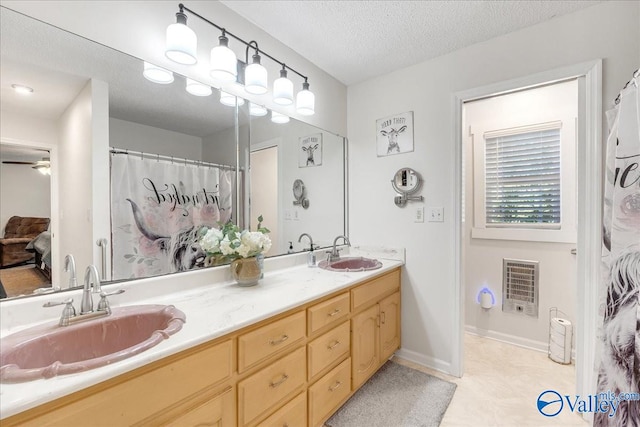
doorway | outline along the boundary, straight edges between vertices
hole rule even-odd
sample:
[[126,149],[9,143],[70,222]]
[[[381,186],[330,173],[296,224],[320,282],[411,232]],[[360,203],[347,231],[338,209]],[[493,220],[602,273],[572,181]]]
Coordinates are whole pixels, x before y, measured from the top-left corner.
[[271,240],[272,244],[270,252],[281,253],[281,243],[279,239],[278,202],[279,193],[278,188],[278,163],[279,149],[278,145],[271,145],[257,144],[253,146],[250,155],[250,171],[251,193],[250,203],[251,223],[257,220],[258,216],[263,216],[265,225],[270,229],[269,236]]
[[577,189],[577,229],[576,282],[581,284],[577,290],[576,322],[582,327],[577,330],[575,341],[576,361],[576,393],[586,395],[595,390],[594,364],[596,331],[594,320],[597,314],[597,290],[601,237],[601,178],[602,174],[601,127],[602,98],[601,93],[601,60],[596,60],[470,90],[454,94],[456,168],[454,175],[456,186],[456,203],[454,207],[456,236],[455,259],[456,270],[455,285],[455,312],[453,333],[454,337],[452,371],[462,377],[464,370],[463,361],[464,315],[467,302],[464,281],[466,276],[463,250],[465,233],[462,219],[463,205],[462,165],[465,130],[462,126],[464,103],[568,80],[576,79],[578,87],[577,154],[577,169],[576,173]]

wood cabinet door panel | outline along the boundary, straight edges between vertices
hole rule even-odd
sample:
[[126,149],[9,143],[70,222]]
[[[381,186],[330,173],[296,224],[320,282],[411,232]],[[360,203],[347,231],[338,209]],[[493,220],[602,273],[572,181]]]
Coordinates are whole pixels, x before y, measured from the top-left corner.
[[396,292],[379,303],[380,311],[380,330],[381,362],[389,358],[400,346],[400,293]]
[[380,361],[379,348],[378,315],[378,305],[374,305],[363,312],[353,317],[351,321],[352,355],[352,379],[354,388],[358,387],[377,370]]

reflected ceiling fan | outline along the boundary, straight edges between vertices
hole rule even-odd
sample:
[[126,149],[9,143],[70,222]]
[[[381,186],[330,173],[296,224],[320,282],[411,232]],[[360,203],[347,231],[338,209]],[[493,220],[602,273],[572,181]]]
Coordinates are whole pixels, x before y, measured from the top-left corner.
[[27,165],[31,165],[33,169],[37,170],[39,172],[44,175],[51,175],[50,161],[50,157],[45,157],[38,161],[13,161],[9,160],[1,162],[4,164]]

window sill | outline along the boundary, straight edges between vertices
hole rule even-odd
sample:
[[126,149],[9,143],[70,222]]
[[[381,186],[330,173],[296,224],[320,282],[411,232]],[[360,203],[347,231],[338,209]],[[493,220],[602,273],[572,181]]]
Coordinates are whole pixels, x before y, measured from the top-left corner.
[[476,239],[510,240],[513,241],[530,241],[556,243],[576,243],[577,239],[576,232],[571,232],[564,230],[526,229],[502,228],[472,228],[471,233],[471,238]]

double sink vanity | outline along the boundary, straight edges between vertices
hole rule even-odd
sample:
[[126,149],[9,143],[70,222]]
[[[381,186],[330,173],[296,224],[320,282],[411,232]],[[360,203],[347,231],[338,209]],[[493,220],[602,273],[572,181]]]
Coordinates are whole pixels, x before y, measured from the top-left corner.
[[[113,313],[104,319],[119,319],[139,315],[141,309],[153,313],[142,317],[158,320],[162,315],[169,331],[149,332],[158,336],[157,342],[137,353],[74,373],[59,372],[27,379],[3,377],[0,387],[0,416],[3,425],[133,425],[197,425],[246,426],[265,425],[311,426],[322,425],[400,346],[400,269],[404,262],[403,250],[382,250],[374,254],[351,249],[379,261],[363,271],[348,271],[362,262],[343,259],[344,266],[331,269],[307,267],[305,253],[265,260],[265,274],[258,287],[241,288],[231,281],[228,266],[189,272],[177,278],[169,276],[122,283],[119,287],[127,292],[112,296]],[[107,322],[97,319],[62,327],[52,318],[50,309],[41,308],[36,319],[23,314],[27,305],[40,305],[58,295],[42,296],[6,302],[0,311],[3,342],[10,335],[23,333],[27,330],[62,329]],[[134,319],[119,322],[128,325],[119,330],[102,326],[86,329],[114,340],[129,340],[145,323]],[[88,338],[70,334],[64,344],[76,349],[92,345]],[[64,297],[79,299],[81,291],[68,291]]]

